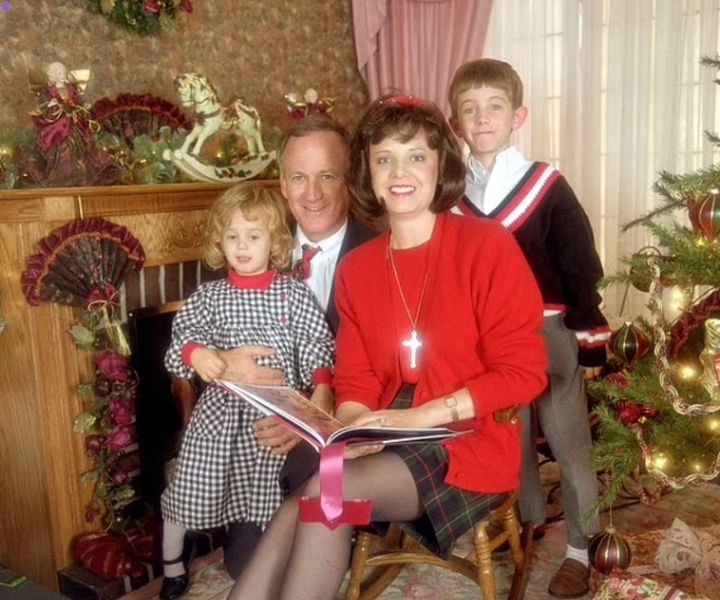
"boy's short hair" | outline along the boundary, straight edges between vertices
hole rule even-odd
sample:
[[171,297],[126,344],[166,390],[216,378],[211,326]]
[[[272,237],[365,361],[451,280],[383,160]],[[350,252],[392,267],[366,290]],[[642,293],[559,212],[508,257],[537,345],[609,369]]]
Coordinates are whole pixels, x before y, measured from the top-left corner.
[[349,144],[350,136],[346,128],[339,123],[325,116],[319,115],[310,115],[296,122],[284,132],[279,141],[276,150],[277,162],[282,172],[282,157],[289,142],[292,138],[299,137],[304,137],[313,133],[322,132],[329,132],[336,133],[341,140],[343,147],[347,150]]
[[295,242],[288,225],[288,214],[283,197],[274,189],[257,185],[239,184],[225,191],[215,202],[210,209],[206,225],[203,243],[203,253],[204,261],[210,269],[217,270],[228,266],[222,246],[223,235],[237,210],[241,211],[245,219],[250,221],[261,220],[270,233],[271,245],[268,268],[279,270],[288,268],[291,261],[291,255]]
[[491,58],[484,58],[463,63],[456,71],[450,86],[448,95],[453,117],[457,118],[458,110],[457,104],[459,95],[468,90],[485,86],[497,88],[506,92],[514,110],[523,106],[523,84],[521,78],[509,63]]
[[464,163],[455,138],[444,116],[434,103],[416,98],[403,96],[381,97],[371,104],[362,118],[351,141],[347,175],[348,187],[355,201],[355,208],[362,218],[370,222],[376,221],[385,215],[387,209],[374,194],[370,170],[370,146],[378,143],[390,136],[397,135],[403,142],[411,139],[420,131],[426,135],[428,146],[438,152],[438,180],[435,194],[429,209],[436,214],[447,210],[457,203],[464,193],[466,172]]

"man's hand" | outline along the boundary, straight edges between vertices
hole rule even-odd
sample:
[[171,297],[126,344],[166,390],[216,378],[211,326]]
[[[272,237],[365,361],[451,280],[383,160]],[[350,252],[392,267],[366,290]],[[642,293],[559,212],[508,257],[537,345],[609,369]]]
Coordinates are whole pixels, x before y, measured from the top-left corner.
[[301,437],[274,417],[266,417],[256,421],[255,426],[256,436],[260,445],[270,448],[271,452],[275,454],[286,454],[299,443],[303,440]]
[[275,349],[264,346],[242,346],[235,349],[219,352],[226,365],[221,375],[225,379],[253,385],[284,385],[284,378],[281,370],[260,366],[256,363],[256,356],[270,356],[275,354]]
[[214,349],[205,347],[199,347],[192,351],[190,359],[191,365],[200,377],[206,382],[210,382],[219,377],[226,368],[226,364],[218,351]]

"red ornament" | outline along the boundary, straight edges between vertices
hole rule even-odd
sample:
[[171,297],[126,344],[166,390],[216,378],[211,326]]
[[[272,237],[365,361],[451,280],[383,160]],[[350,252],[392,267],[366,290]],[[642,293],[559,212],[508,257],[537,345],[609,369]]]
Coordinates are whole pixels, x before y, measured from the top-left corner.
[[704,236],[710,242],[714,241],[720,234],[720,198],[718,193],[711,192],[698,199],[688,199],[687,203],[688,207],[690,220],[695,234]]
[[147,0],[144,5],[144,8],[149,11],[155,13],[159,12],[161,8],[160,3],[155,0]]
[[636,403],[626,400],[621,400],[616,402],[615,402],[613,406],[618,417],[625,426],[638,422],[643,415],[643,407]]
[[141,577],[145,572],[144,566],[133,556],[132,548],[124,536],[112,533],[89,533],[79,535],[74,544],[74,553],[85,569],[107,580],[115,579],[125,575],[133,577]]
[[630,322],[626,322],[622,327],[612,333],[610,339],[609,346],[614,355],[629,365],[632,365],[642,358],[649,350],[649,341],[647,336],[644,331]]
[[615,372],[607,375],[604,379],[609,382],[621,388],[626,388],[629,382],[626,376],[621,372]]
[[[649,263],[649,259],[653,258],[660,263],[667,262],[670,258],[662,256],[660,250],[651,246],[646,246],[634,254],[632,258],[640,258],[644,259],[644,264],[631,267],[628,274],[630,281],[635,288],[643,292],[649,292],[652,279],[652,274]],[[661,277],[660,282],[664,285],[670,285],[670,281],[666,278]]]
[[614,568],[624,569],[627,568],[631,560],[631,550],[629,544],[623,537],[616,533],[614,527],[608,526],[605,531],[593,537],[588,548],[588,554],[590,562],[596,570],[605,575],[609,574]]

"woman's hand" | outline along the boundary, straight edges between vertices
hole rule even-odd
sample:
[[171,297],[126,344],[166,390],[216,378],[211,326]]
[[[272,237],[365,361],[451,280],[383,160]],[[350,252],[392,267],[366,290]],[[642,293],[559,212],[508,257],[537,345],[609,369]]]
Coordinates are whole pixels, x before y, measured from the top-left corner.
[[355,426],[371,426],[401,428],[419,428],[432,427],[437,424],[430,421],[430,415],[422,406],[405,409],[389,409],[365,412],[356,417],[350,425]]
[[256,435],[258,442],[261,446],[268,447],[273,454],[286,454],[299,443],[303,440],[301,437],[283,424],[276,417],[266,417],[256,421],[255,426]]
[[210,382],[221,376],[226,367],[225,362],[217,350],[211,348],[199,347],[192,351],[190,361],[193,368],[205,382]]

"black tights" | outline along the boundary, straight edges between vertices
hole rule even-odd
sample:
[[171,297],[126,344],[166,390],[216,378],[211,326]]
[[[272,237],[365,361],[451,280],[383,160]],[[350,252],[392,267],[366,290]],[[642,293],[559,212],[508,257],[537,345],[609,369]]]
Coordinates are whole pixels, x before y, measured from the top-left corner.
[[[278,510],[269,524],[252,559],[231,591],[228,600],[334,600],[341,585],[348,566],[351,548],[352,525],[340,525],[334,531],[319,523],[302,523],[298,521],[298,499],[301,494],[316,498],[319,494],[319,480],[316,474],[307,484],[303,491],[290,497]],[[344,465],[344,495],[346,499],[369,498],[372,503],[372,519],[380,521],[410,521],[419,518],[424,512],[414,481],[404,461],[391,450],[347,461]]]

